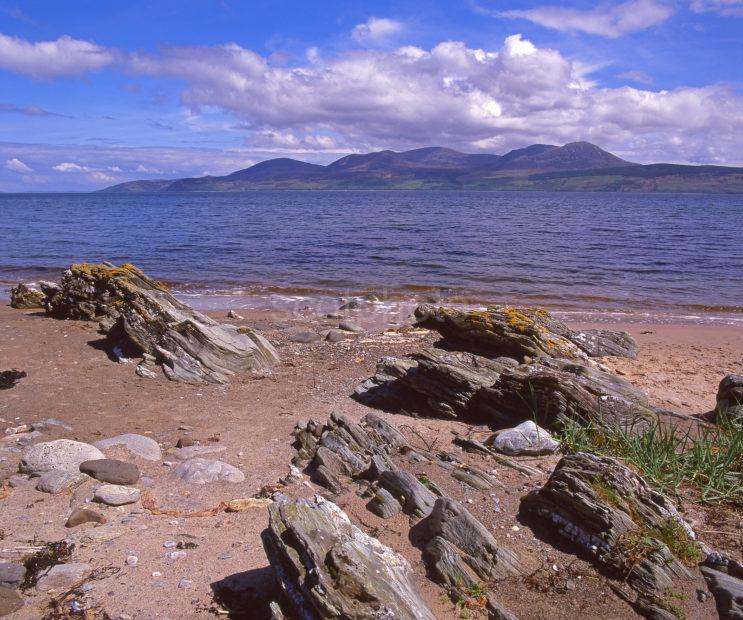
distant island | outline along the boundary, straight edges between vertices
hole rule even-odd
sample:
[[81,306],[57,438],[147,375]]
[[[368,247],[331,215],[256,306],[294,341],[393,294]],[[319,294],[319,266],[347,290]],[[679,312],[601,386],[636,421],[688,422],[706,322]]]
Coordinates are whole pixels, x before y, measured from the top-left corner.
[[706,165],[651,164],[643,165],[624,160],[588,142],[574,142],[561,146],[536,144],[501,155],[487,154],[469,154],[442,147],[427,147],[403,152],[385,151],[349,155],[324,166],[286,158],[267,160],[225,176],[209,176],[168,180],[141,180],[122,183],[100,190],[107,193],[239,191],[269,189],[388,189],[392,190],[441,189],[498,190],[598,191],[605,192],[743,192],[743,168]]

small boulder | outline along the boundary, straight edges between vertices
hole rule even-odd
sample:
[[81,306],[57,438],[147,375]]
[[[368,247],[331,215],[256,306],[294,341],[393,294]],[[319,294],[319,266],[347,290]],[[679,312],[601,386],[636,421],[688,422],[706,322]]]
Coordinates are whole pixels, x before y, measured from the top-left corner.
[[726,413],[734,418],[738,418],[743,420],[743,375],[738,375],[732,374],[725,377],[719,384],[717,395],[717,411]]
[[235,320],[243,320],[244,317],[243,317],[233,310],[229,310],[227,313],[227,318]]
[[91,509],[79,507],[72,511],[64,525],[68,528],[72,528],[88,522],[92,522],[100,524],[105,524],[107,521],[103,515]]
[[72,431],[72,427],[63,421],[56,418],[47,418],[32,423],[31,426],[34,431],[46,432],[55,427],[59,428],[66,431]]
[[219,453],[226,451],[226,446],[206,445],[191,445],[177,448],[171,453],[178,459],[184,461],[207,454]]
[[45,300],[45,295],[40,291],[34,288],[28,286],[20,282],[18,285],[10,290],[10,306],[17,309],[25,309],[42,308]]
[[293,329],[288,332],[288,341],[295,343],[312,343],[320,340],[320,335],[314,332],[309,330],[299,329]]
[[26,574],[26,570],[25,565],[8,562],[0,562],[0,585],[13,587],[17,587],[23,580]]
[[332,329],[327,332],[325,336],[325,340],[332,343],[340,342],[346,338],[346,334],[343,330],[337,329]]
[[493,439],[492,446],[498,452],[511,456],[536,456],[555,453],[561,445],[550,434],[547,430],[540,427],[533,421],[529,420],[513,428],[502,431]]
[[112,506],[119,506],[134,503],[140,499],[140,493],[139,489],[134,488],[121,485],[105,484],[96,489],[94,495],[94,500]]
[[63,470],[53,470],[43,473],[39,478],[36,487],[39,491],[51,494],[58,494],[78,486],[87,480],[89,477],[79,472]]
[[102,450],[105,450],[116,446],[123,445],[131,452],[137,456],[146,460],[158,461],[162,459],[162,452],[158,443],[153,439],[139,434],[127,433],[96,442],[94,445]]
[[346,320],[339,323],[339,329],[347,332],[356,333],[360,333],[364,331],[361,327],[351,321]]
[[84,462],[80,464],[80,471],[100,481],[118,485],[130,485],[136,483],[141,475],[139,469],[135,464],[115,459],[98,459]]
[[38,475],[45,472],[55,470],[62,470],[78,472],[80,463],[88,460],[105,458],[102,452],[94,446],[81,442],[65,439],[60,439],[55,441],[39,443],[27,450],[21,461],[19,469],[22,473],[28,473]]
[[178,478],[184,482],[192,484],[205,484],[224,481],[236,483],[243,482],[245,478],[244,474],[239,470],[233,466],[218,460],[213,460],[198,458],[194,458],[178,464],[173,470],[173,474]]
[[67,590],[71,588],[86,577],[91,571],[90,565],[86,563],[68,563],[64,564],[58,564],[52,567],[38,579],[37,590],[40,592],[46,592],[50,590]]

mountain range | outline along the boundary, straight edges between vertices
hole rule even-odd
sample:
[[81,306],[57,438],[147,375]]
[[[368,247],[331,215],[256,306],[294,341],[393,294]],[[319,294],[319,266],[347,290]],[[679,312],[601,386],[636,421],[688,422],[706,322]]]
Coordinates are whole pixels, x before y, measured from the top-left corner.
[[643,165],[624,160],[588,142],[574,142],[561,146],[536,144],[500,155],[488,154],[469,154],[442,147],[430,147],[401,152],[386,150],[364,154],[351,154],[324,166],[287,158],[267,160],[225,176],[209,176],[168,180],[142,180],[123,183],[100,190],[108,193],[150,192],[239,191],[269,189],[444,189],[585,191],[629,191],[743,192],[743,168],[702,165],[653,164]]

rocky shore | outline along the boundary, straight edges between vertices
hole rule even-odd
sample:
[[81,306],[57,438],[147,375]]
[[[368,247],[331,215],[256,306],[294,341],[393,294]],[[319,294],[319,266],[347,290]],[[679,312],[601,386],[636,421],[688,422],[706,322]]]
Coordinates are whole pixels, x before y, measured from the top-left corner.
[[[696,437],[741,418],[743,335],[734,329],[697,328],[692,332],[651,325],[612,329],[565,325],[542,310],[500,307],[476,313],[422,305],[406,324],[375,331],[365,327],[363,300],[327,316],[195,312],[133,266],[75,265],[56,283],[13,291],[13,308],[1,308],[0,414],[6,434],[0,440],[0,615],[16,618],[422,618],[743,618],[743,516],[739,497],[704,501],[691,483],[671,492],[626,453],[576,451],[567,432],[580,428],[621,428],[644,441],[657,424]],[[721,485],[741,476],[741,463],[732,458]]]

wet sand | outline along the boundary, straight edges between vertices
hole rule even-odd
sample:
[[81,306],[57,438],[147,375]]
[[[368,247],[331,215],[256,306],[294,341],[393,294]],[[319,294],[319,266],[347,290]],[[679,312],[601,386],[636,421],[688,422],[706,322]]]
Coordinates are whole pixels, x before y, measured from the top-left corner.
[[[379,356],[405,354],[436,341],[434,334],[403,326],[386,334],[377,319],[367,321],[376,331],[336,343],[295,344],[287,341],[287,330],[293,327],[319,329],[337,326],[338,321],[307,315],[272,312],[244,313],[244,324],[257,325],[277,347],[283,363],[270,375],[260,378],[244,376],[227,385],[193,386],[137,377],[133,365],[110,360],[92,323],[50,320],[38,312],[13,310],[3,305],[0,310],[0,369],[17,368],[29,373],[14,389],[0,391],[0,412],[3,428],[55,416],[73,427],[73,431],[49,430],[41,440],[64,437],[90,442],[121,433],[139,433],[155,438],[167,453],[183,435],[226,449],[213,456],[239,467],[246,474],[245,482],[187,488],[173,483],[166,465],[134,459],[150,482],[140,486],[158,507],[183,512],[208,508],[223,500],[253,496],[285,475],[294,452],[290,434],[297,421],[309,418],[324,421],[333,410],[358,420],[370,410],[348,397],[355,386],[372,373]],[[272,578],[259,538],[267,520],[264,509],[194,519],[137,512],[139,505],[118,508],[98,507],[110,520],[100,529],[85,525],[70,531],[63,526],[72,506],[82,505],[90,494],[90,483],[72,493],[53,496],[37,492],[33,486],[12,488],[1,502],[2,560],[13,558],[9,550],[34,541],[52,541],[91,533],[94,540],[80,541],[74,558],[102,570],[87,597],[114,618],[214,618],[213,585],[232,575],[239,575],[247,589],[242,598],[257,616]],[[743,329],[726,326],[639,324],[612,324],[612,328],[628,330],[638,341],[642,350],[637,360],[606,358],[606,365],[647,391],[654,403],[692,416],[712,409],[719,380],[728,373],[743,373]],[[502,479],[510,491],[502,497],[502,512],[494,514],[487,494],[473,494],[477,515],[509,537],[535,572],[546,562],[586,572],[579,588],[550,601],[549,617],[569,619],[586,612],[590,617],[623,618],[630,609],[611,594],[604,580],[570,556],[546,546],[523,530],[513,533],[520,495],[543,482],[557,458],[541,459],[544,479],[524,481],[503,470]],[[404,537],[405,525],[377,520],[351,491],[337,501],[365,529],[378,528],[380,539],[411,559],[425,598],[440,618],[455,617],[453,609],[438,587],[425,580],[418,550]],[[449,442],[452,430],[479,432],[484,439],[490,431],[455,422],[385,415],[412,437]],[[501,602],[523,619],[545,617],[544,596],[516,584],[502,586]],[[40,618],[50,595],[27,595],[30,604],[12,618]],[[0,450],[0,478],[5,479],[16,472],[21,452]],[[170,559],[164,542],[189,539],[199,545],[181,559]],[[136,568],[124,565],[128,554],[140,558]],[[459,487],[450,492],[463,502],[466,496]],[[703,523],[705,513],[692,513],[689,518]],[[182,578],[192,582],[187,589],[177,587]],[[120,534],[108,541],[95,539],[109,534]],[[741,554],[731,541],[731,551]],[[133,458],[122,450],[120,457]]]

